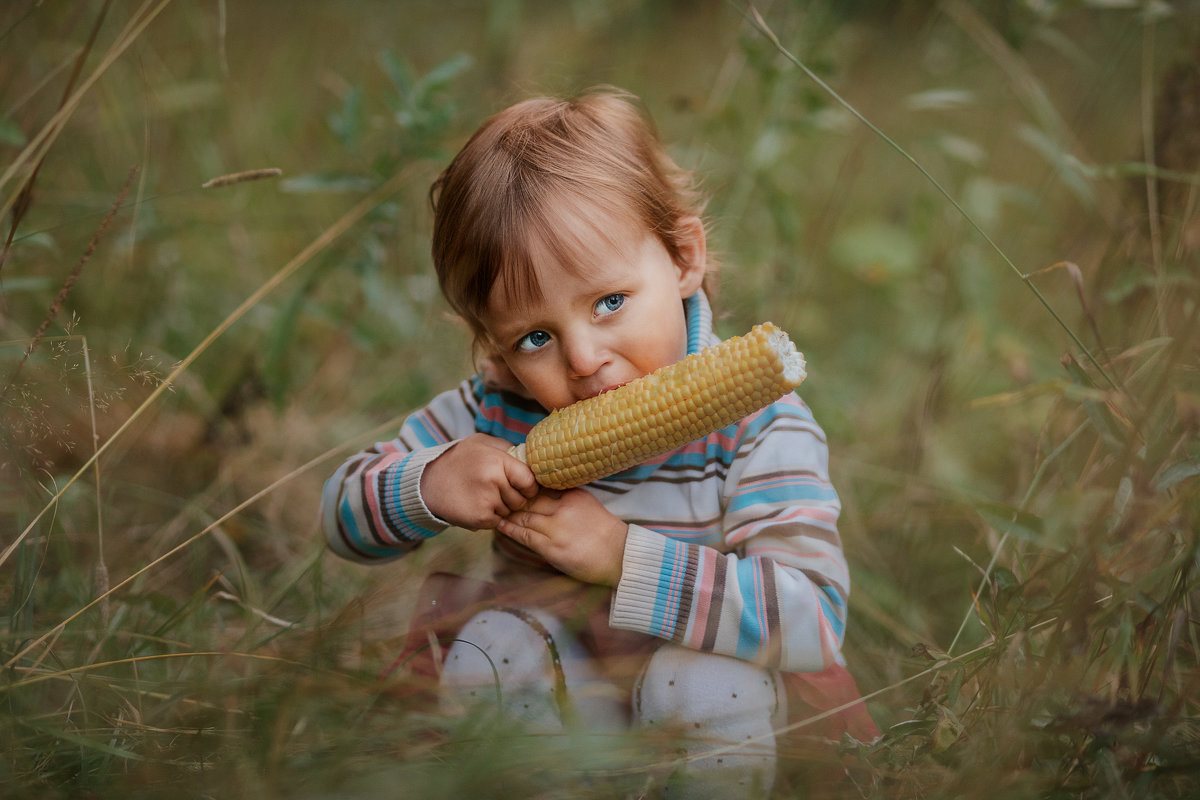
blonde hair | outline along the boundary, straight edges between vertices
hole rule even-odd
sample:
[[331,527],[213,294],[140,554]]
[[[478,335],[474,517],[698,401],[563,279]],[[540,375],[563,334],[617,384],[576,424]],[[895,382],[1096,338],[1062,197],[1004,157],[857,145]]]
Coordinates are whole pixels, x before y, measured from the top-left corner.
[[690,173],[679,168],[665,152],[651,120],[635,96],[611,87],[597,87],[570,99],[538,97],[514,105],[486,120],[434,183],[429,194],[434,211],[432,254],[441,290],[452,308],[470,325],[479,346],[486,335],[481,319],[494,287],[500,287],[507,297],[541,297],[534,270],[534,256],[547,252],[568,269],[581,260],[585,243],[563,223],[564,210],[578,216],[611,243],[617,233],[603,229],[608,222],[633,223],[656,235],[673,260],[680,262],[684,220],[700,215],[704,207]]

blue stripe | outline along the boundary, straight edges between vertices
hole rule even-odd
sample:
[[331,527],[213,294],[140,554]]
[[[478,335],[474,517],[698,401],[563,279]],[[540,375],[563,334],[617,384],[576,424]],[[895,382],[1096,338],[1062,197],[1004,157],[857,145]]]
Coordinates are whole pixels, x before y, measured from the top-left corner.
[[698,291],[684,300],[685,312],[688,327],[687,332],[687,351],[689,355],[698,352],[702,347],[701,312],[701,295]]
[[762,591],[759,567],[761,562],[757,559],[744,559],[737,562],[738,587],[742,600],[742,612],[739,627],[739,635],[736,651],[736,657],[746,660],[753,660],[758,656],[763,638],[762,620],[759,616],[758,601]]
[[827,484],[796,483],[783,486],[768,487],[739,494],[731,500],[727,513],[762,504],[785,504],[796,501],[810,503],[832,502],[837,499],[836,491]]
[[412,436],[421,447],[431,447],[443,443],[442,439],[438,437],[433,426],[428,420],[424,411],[409,417],[404,426],[404,430]]
[[737,427],[736,423],[707,436],[704,452],[674,452],[665,461],[639,465],[607,477],[615,481],[640,481],[650,476],[662,466],[667,465],[673,467],[688,467],[702,469],[716,461],[728,467],[738,451],[725,448],[720,443],[720,438],[736,439]]
[[844,617],[845,603],[839,594],[831,587],[819,587],[818,598],[822,612],[831,625],[839,642],[843,641],[845,625]]
[[389,548],[383,548],[372,544],[362,537],[348,497],[343,498],[338,510],[338,516],[343,528],[349,535],[350,542],[354,550],[359,551],[367,555],[379,558],[394,558],[399,554],[397,550]]
[[[501,408],[503,415],[500,420],[510,419],[523,424],[533,425],[548,416],[545,412],[524,410],[505,402],[498,394],[487,394],[481,404],[481,409]],[[490,425],[499,421],[487,420]]]
[[422,538],[429,538],[436,533],[414,523],[405,512],[399,496],[400,489],[402,482],[401,478],[406,470],[408,462],[412,459],[414,454],[410,453],[403,458],[398,464],[393,464],[389,469],[391,481],[389,481],[386,513],[398,522],[399,533],[405,538],[412,540],[409,532],[415,533]]
[[[525,440],[526,435],[509,427],[507,422],[511,421],[530,426],[535,425],[547,416],[546,412],[539,410],[525,410],[506,402],[502,394],[488,389],[477,374],[471,380],[472,392],[479,405],[479,410],[475,416],[475,430],[502,438],[512,444],[520,444]],[[499,419],[491,419],[485,416],[485,412],[494,409],[500,409]]]
[[678,591],[673,602],[670,596],[672,587],[677,583],[675,566],[680,556],[681,544],[668,537],[665,541],[651,622],[651,633],[660,636],[668,636],[671,631],[669,624],[674,618],[670,615],[671,607],[678,605]]
[[809,423],[815,423],[810,410],[804,404],[796,405],[784,402],[789,397],[795,397],[794,393],[790,395],[786,395],[779,400],[764,408],[761,413],[751,419],[747,424],[743,435],[749,437],[758,435],[766,428],[779,419],[796,419]]
[[696,528],[689,528],[671,527],[660,525],[646,525],[647,528],[668,538],[682,542],[687,542],[703,544],[715,545],[723,541],[722,533],[719,523]]
[[472,393],[477,403],[483,408],[499,407],[503,409],[505,417],[531,424],[535,423],[546,416],[546,412],[538,410],[525,410],[507,402],[501,392],[487,388],[479,375],[474,375],[471,380]]
[[338,516],[340,520],[342,528],[348,533],[350,538],[355,542],[360,542],[362,538],[348,498],[344,495],[338,508]]

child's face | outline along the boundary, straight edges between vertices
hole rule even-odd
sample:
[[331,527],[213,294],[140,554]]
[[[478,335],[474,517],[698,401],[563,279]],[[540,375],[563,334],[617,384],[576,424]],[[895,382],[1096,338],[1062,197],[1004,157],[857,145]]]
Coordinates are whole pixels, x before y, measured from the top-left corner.
[[684,243],[680,265],[674,262],[658,238],[645,231],[631,231],[617,250],[595,235],[594,263],[580,265],[581,269],[567,270],[548,259],[538,259],[535,276],[544,296],[539,300],[507,298],[501,289],[494,290],[482,319],[502,359],[520,383],[545,408],[553,410],[609,390],[675,362],[686,355],[686,324],[682,300],[699,289],[704,275],[705,248],[703,226],[696,218]]

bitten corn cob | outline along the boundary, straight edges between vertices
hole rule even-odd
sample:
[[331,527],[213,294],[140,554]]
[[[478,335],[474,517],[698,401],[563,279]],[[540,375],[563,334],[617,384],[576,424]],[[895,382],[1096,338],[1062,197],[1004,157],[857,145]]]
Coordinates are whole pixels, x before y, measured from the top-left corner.
[[623,386],[555,411],[532,428],[525,443],[510,451],[529,465],[539,483],[549,488],[566,490],[613,474],[674,449],[728,425],[769,404],[795,388],[806,378],[805,361],[785,332],[768,322],[756,326],[748,333],[712,346]]

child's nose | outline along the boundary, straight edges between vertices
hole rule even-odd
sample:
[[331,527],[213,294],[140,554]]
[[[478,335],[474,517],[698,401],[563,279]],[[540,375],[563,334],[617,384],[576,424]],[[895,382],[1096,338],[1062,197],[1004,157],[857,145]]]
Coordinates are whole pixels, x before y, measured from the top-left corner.
[[567,364],[572,377],[576,378],[587,377],[598,371],[606,362],[607,358],[601,343],[590,337],[574,337],[566,349]]

